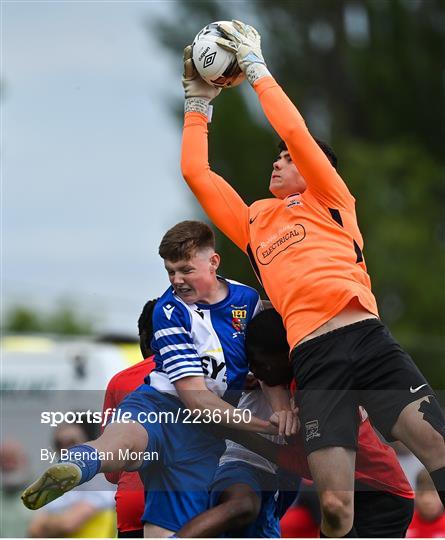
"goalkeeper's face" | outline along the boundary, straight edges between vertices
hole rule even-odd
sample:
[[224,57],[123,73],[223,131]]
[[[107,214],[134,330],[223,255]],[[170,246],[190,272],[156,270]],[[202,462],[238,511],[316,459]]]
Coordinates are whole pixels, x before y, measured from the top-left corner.
[[189,258],[173,262],[166,259],[164,262],[169,278],[170,282],[173,287],[176,294],[187,304],[202,303],[215,303],[215,298],[218,294],[219,287],[219,283],[216,272],[220,262],[220,256],[209,248],[198,250]]
[[293,162],[288,150],[283,150],[273,164],[273,168],[269,188],[270,192],[276,197],[282,199],[296,193],[301,193],[305,191],[307,187],[306,182]]

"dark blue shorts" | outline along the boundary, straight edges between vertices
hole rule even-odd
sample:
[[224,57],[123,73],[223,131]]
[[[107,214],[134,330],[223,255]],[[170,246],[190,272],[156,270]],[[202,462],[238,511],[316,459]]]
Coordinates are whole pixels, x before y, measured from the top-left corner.
[[[208,509],[208,491],[218,464],[220,456],[225,449],[225,443],[206,431],[201,424],[188,423],[189,414],[183,412],[184,404],[176,398],[159,392],[147,384],[143,384],[121,402],[119,410],[123,412],[130,412],[133,420],[138,421],[147,431],[149,440],[146,452],[157,452],[159,459],[145,460],[139,471],[146,491],[146,503],[142,520],[176,532],[187,522],[198,514]],[[146,418],[150,421],[141,421],[140,412]]]
[[268,538],[275,538],[280,537],[280,528],[279,521],[280,517],[279,498],[278,488],[279,488],[277,475],[265,471],[247,463],[242,461],[233,461],[224,464],[217,468],[210,490],[210,506],[213,507],[218,505],[222,492],[227,488],[232,485],[241,483],[246,484],[252,488],[261,500],[261,505],[260,512],[256,520],[249,525],[241,529],[231,531],[223,537]]

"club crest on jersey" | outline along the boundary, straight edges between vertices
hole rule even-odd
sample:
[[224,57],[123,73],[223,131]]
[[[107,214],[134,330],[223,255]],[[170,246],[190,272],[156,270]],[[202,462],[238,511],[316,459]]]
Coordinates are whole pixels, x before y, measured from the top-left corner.
[[238,307],[232,306],[232,325],[235,330],[233,334],[233,338],[235,338],[239,335],[244,333],[246,327],[247,311],[246,306]]
[[305,423],[306,435],[306,441],[308,441],[314,438],[322,436],[319,432],[319,425],[318,420],[314,420]]
[[294,206],[303,206],[303,202],[299,199],[296,197],[300,197],[301,194],[299,193],[295,193],[297,194],[292,194],[287,197],[288,201],[287,208],[291,208]]
[[293,199],[288,205],[287,203],[287,208],[292,208],[294,206],[303,206],[303,204],[300,200],[296,199]]

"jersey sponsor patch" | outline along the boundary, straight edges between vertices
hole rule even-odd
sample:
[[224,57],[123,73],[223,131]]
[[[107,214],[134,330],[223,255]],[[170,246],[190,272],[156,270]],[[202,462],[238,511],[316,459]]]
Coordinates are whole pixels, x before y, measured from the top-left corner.
[[262,265],[268,265],[272,260],[291,246],[304,240],[306,233],[305,229],[302,224],[286,225],[276,233],[266,240],[260,243],[256,251],[256,255],[258,262]]
[[224,384],[227,382],[226,373],[226,364],[224,360],[218,359],[212,356],[208,355],[201,358],[202,366],[204,372],[207,376],[216,381],[220,382]]

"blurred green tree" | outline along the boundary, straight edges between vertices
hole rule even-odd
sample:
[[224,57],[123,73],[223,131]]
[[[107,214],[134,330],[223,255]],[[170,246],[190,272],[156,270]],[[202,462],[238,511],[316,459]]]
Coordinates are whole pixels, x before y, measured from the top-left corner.
[[11,309],[10,309],[5,318],[5,331],[24,332],[42,332],[44,326],[41,315],[33,309],[23,306],[17,306]]
[[[256,26],[262,34],[265,57],[273,74],[302,113],[313,134],[332,143],[339,157],[339,169],[357,200],[357,210],[365,244],[365,256],[383,318],[415,358],[418,364],[436,388],[445,390],[445,212],[444,153],[445,127],[444,87],[445,3],[440,0],[291,0],[227,2],[210,1],[175,2],[173,18],[147,23],[151,31],[156,30],[160,40],[177,59],[179,86],[180,81],[182,49],[203,26],[214,20],[242,19]],[[229,180],[247,203],[268,196],[267,185],[278,138],[268,125],[248,85],[244,84],[239,89],[224,91],[215,102],[213,120],[209,127],[210,161],[214,170]],[[218,245],[223,257],[223,273],[258,287],[245,256],[228,240],[218,234]],[[182,119],[182,102],[175,107],[179,123]]]
[[73,305],[66,301],[63,301],[48,314],[26,306],[18,305],[9,309],[4,318],[3,331],[9,332],[32,333],[45,333],[67,335],[89,335],[93,333],[93,325],[92,321],[77,312]]

